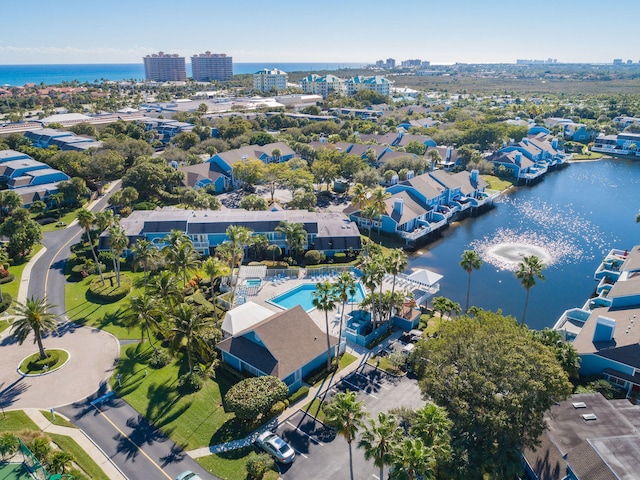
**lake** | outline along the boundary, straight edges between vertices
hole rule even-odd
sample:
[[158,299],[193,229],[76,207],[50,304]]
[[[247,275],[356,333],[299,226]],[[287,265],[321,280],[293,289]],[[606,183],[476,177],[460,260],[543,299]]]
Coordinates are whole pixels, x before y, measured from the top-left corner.
[[533,186],[514,188],[497,199],[495,208],[477,217],[464,219],[444,231],[442,237],[419,250],[409,258],[409,268],[427,268],[442,274],[440,295],[450,298],[465,307],[468,274],[458,264],[464,249],[476,249],[483,259],[483,266],[471,275],[471,305],[494,311],[501,309],[504,314],[522,318],[526,292],[512,272],[520,256],[534,254],[545,261],[544,281],[537,280],[531,292],[525,321],[530,328],[539,329],[552,326],[566,309],[582,306],[595,289],[594,271],[610,248],[626,249],[640,242],[640,225],[634,221],[640,207],[640,161],[613,159],[604,159],[599,161],[573,163],[564,169],[548,173],[543,181]]

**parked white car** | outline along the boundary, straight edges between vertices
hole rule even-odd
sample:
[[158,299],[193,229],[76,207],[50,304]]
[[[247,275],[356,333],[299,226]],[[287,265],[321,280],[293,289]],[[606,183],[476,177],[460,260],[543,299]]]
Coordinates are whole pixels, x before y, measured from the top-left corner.
[[257,445],[277,461],[284,464],[289,464],[295,459],[295,452],[291,446],[290,446],[276,434],[270,431],[266,431],[259,435],[256,441]]

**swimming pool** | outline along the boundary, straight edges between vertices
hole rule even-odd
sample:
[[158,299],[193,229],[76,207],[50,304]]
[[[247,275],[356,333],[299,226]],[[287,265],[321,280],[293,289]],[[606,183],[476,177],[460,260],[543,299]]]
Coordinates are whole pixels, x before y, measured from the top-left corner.
[[262,283],[262,280],[258,278],[247,278],[244,283],[246,287],[260,287]]
[[[308,312],[314,309],[313,302],[313,293],[316,289],[315,283],[304,283],[292,289],[269,300],[268,303],[272,304],[284,309],[288,309],[300,305],[307,312]],[[356,294],[352,297],[350,297],[347,303],[360,303],[364,297],[364,291],[361,283],[356,283]],[[340,302],[336,302],[336,306],[340,306]]]

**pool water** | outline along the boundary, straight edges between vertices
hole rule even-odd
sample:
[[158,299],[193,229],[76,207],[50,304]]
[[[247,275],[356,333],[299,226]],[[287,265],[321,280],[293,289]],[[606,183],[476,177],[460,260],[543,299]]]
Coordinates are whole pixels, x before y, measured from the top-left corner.
[[245,286],[248,287],[260,287],[262,282],[262,280],[260,279],[246,279],[245,282]]
[[[311,283],[304,283],[282,294],[272,298],[267,302],[285,309],[293,308],[299,304],[307,313],[315,308],[313,304],[313,294],[316,290],[315,284]],[[347,303],[360,303],[364,297],[364,291],[362,286],[359,282],[356,286],[356,294],[352,297],[350,297]],[[340,306],[340,302],[336,302],[336,306]]]

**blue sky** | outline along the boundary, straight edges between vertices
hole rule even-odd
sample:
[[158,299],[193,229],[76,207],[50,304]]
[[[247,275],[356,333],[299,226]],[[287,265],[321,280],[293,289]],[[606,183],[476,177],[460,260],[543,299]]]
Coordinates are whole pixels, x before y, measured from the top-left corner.
[[58,2],[39,0],[0,0],[3,20],[0,30],[0,64],[111,63],[140,63],[144,55],[161,51],[189,56],[206,51],[231,55],[235,62],[372,62],[390,57],[398,60],[418,58],[436,63],[514,63],[517,58],[557,58],[559,62],[586,62],[609,63],[615,58],[640,60],[640,52],[634,39],[634,20],[640,16],[640,1],[636,0],[484,0],[324,0],[319,2],[299,0],[184,0],[180,1],[116,0],[62,0]]

